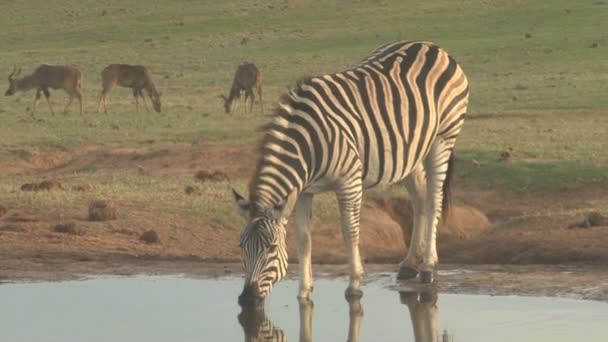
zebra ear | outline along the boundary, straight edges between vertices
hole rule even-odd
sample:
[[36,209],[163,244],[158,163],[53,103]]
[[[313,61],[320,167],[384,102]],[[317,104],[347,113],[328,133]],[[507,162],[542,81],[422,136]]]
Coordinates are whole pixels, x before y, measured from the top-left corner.
[[239,213],[243,218],[248,219],[250,215],[250,209],[251,205],[249,200],[246,199],[241,195],[233,188],[232,189],[232,193],[234,197],[235,204]]
[[298,191],[294,188],[286,198],[277,205],[271,210],[271,218],[277,220],[283,218],[287,218],[291,212],[294,206],[298,196]]

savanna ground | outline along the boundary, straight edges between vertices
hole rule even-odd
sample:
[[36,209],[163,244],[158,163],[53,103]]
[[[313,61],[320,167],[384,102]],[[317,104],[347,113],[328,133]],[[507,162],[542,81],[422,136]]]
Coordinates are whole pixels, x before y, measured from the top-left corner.
[[[533,274],[528,279],[546,289],[564,269],[590,271],[573,279],[605,287],[603,298],[608,298],[606,263],[608,259],[608,222],[574,228],[592,212],[608,216],[608,97],[608,32],[603,28],[608,18],[608,1],[468,1],[184,1],[31,1],[4,3],[0,31],[0,69],[8,73],[16,64],[29,73],[40,63],[75,64],[84,72],[85,116],[80,118],[74,105],[69,113],[51,116],[43,99],[39,104],[35,120],[28,113],[33,103],[34,91],[0,99],[0,279],[54,279],[76,274],[155,272],[222,272],[222,267],[208,264],[239,261],[238,237],[243,224],[233,208],[230,186],[244,191],[256,161],[257,128],[271,119],[256,106],[252,115],[242,112],[243,104],[233,116],[225,115],[218,95],[227,94],[236,65],[245,61],[255,62],[263,72],[266,114],[270,114],[279,96],[299,78],[340,70],[357,62],[378,45],[401,39],[429,40],[443,47],[459,61],[469,77],[471,96],[469,115],[457,144],[454,210],[440,233],[439,249],[441,262],[506,272],[506,278],[490,277],[489,284],[517,283],[515,274]],[[367,192],[362,220],[362,253],[367,263],[397,263],[404,255],[410,216],[405,193],[399,186]],[[109,63],[146,64],[162,94],[163,113],[136,113],[130,90],[116,87],[110,97],[109,116],[96,113],[101,71]],[[315,263],[341,263],[345,261],[335,202],[329,194],[316,198],[313,250]],[[90,201],[110,200],[118,205],[117,220],[91,222],[86,215]],[[43,191],[21,191],[21,185],[55,179],[62,187]],[[221,172],[228,180],[197,180],[194,176],[198,171]],[[148,229],[157,232],[160,241],[147,244],[139,238]],[[65,94],[57,90],[50,95],[57,109],[65,103]],[[70,230],[56,231],[56,225],[74,223]],[[295,257],[293,234],[289,234],[290,256]],[[469,266],[482,264],[527,266]]]

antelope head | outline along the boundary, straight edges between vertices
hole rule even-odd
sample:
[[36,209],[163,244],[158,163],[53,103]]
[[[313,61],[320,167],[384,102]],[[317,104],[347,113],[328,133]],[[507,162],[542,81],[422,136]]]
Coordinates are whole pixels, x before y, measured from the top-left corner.
[[154,110],[158,113],[162,112],[161,111],[161,93],[154,93],[154,94],[150,96],[150,98],[152,102]]
[[226,115],[231,113],[231,106],[232,102],[229,98],[222,94],[222,95],[218,96],[223,100],[223,103]]
[[9,85],[9,87],[5,93],[5,96],[9,96],[15,94],[15,93],[17,89],[16,85],[17,85],[15,77],[19,75],[21,73],[21,69],[20,67],[17,71],[16,65],[13,70],[8,77]]

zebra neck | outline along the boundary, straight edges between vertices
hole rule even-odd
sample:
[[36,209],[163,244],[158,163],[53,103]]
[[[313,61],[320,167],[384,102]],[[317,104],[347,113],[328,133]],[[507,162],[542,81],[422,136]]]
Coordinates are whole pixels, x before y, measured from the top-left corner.
[[253,178],[250,184],[250,194],[252,202],[262,208],[273,208],[280,205],[294,192],[298,194],[305,189],[310,178],[310,148],[306,146],[307,140],[296,137],[290,136],[290,132],[297,128],[293,122],[283,115],[277,115],[271,124],[267,125],[261,145],[259,158]]
[[[279,217],[288,216],[300,192],[295,186],[283,188],[272,188],[270,183],[258,183],[256,188],[251,193],[251,200],[254,217],[257,216],[264,216]],[[283,211],[287,208],[287,212]]]

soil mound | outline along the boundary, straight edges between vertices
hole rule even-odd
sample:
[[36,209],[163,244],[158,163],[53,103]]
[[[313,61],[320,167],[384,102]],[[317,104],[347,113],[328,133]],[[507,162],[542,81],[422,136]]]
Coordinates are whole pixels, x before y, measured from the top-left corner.
[[113,220],[117,218],[117,204],[113,201],[96,200],[90,203],[88,212],[88,216],[89,220],[94,221],[102,221]]
[[202,182],[210,181],[215,182],[228,181],[229,177],[225,174],[223,172],[217,171],[213,171],[201,170],[196,173],[194,177],[198,180]]
[[[479,235],[490,227],[491,223],[484,213],[470,206],[452,205],[447,218],[439,223],[438,230],[438,242],[447,242],[453,240],[471,239]],[[375,199],[376,205],[391,216],[402,228],[406,243],[409,247],[413,226],[413,209],[410,201],[404,198]]]

